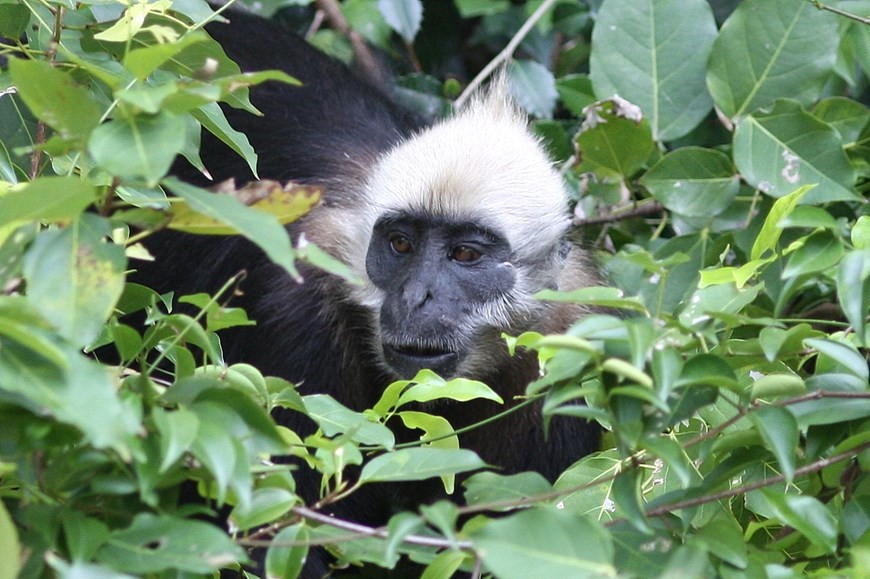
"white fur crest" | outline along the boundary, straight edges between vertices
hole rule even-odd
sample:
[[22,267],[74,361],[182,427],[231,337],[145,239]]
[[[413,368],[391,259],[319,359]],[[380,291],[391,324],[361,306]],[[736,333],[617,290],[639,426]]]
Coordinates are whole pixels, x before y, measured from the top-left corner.
[[364,214],[356,215],[353,255],[348,256],[352,265],[358,268],[364,267],[365,253],[372,228],[378,217],[388,211],[416,211],[437,217],[478,222],[505,234],[518,259],[532,258],[540,248],[550,248],[563,236],[568,226],[567,198],[561,176],[555,171],[540,142],[528,130],[526,120],[509,99],[501,82],[496,87],[473,101],[456,115],[424,131],[393,149],[380,160],[367,183]]

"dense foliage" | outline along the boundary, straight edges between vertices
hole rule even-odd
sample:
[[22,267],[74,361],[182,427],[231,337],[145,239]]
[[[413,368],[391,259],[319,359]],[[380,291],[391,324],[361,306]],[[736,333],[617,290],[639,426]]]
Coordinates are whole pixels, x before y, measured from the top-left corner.
[[[217,135],[255,165],[246,137],[228,126],[217,103],[249,108],[246,87],[285,74],[241,74],[201,28],[214,14],[204,1],[0,0],[0,145],[0,577],[176,577],[208,574],[246,559],[243,547],[274,542],[266,561],[270,576],[295,576],[311,544],[327,544],[342,562],[390,567],[406,555],[426,566],[424,578],[448,577],[458,568],[499,577],[667,576],[785,577],[806,573],[864,576],[870,565],[870,325],[870,220],[866,198],[870,168],[870,0],[815,2],[804,0],[566,0],[520,3],[503,0],[345,0],[335,30],[310,25],[316,8],[334,8],[334,2],[265,2],[257,8],[310,32],[313,43],[348,59],[357,33],[397,62],[404,101],[431,111],[441,110],[487,62],[507,63],[513,91],[558,160],[576,197],[575,222],[613,286],[539,297],[602,305],[610,312],[581,319],[565,336],[506,336],[506,347],[538,350],[543,370],[523,401],[498,399],[498,384],[442,380],[427,372],[387,389],[379,405],[360,414],[245,365],[224,365],[219,344],[222,329],[252,322],[223,295],[181,297],[201,313],[177,313],[169,297],[125,282],[125,272],[146,256],[139,242],[158,228],[241,233],[259,244],[294,276],[300,258],[342,274],[342,268],[311,246],[294,248],[281,226],[315,201],[317,192],[264,183],[255,207],[175,181],[167,175],[174,157],[183,155],[197,166],[200,127]],[[596,420],[609,429],[602,452],[579,460],[552,485],[534,472],[508,476],[486,470],[442,417],[408,410],[411,401],[482,398],[508,407],[543,399],[543,412]],[[398,515],[380,530],[324,517],[294,494],[294,471],[269,457],[290,454],[323,475],[323,502],[340,500],[363,485],[441,477],[449,490],[458,474],[473,471],[446,501]],[[229,505],[229,530],[197,516],[210,507],[178,503],[179,487],[194,480],[212,505]],[[268,412],[277,406],[308,414],[320,430],[305,440],[273,422]],[[419,445],[397,445],[388,426],[397,422],[422,431]],[[362,465],[359,477],[345,475],[348,465]],[[145,328],[127,320],[144,311]]]

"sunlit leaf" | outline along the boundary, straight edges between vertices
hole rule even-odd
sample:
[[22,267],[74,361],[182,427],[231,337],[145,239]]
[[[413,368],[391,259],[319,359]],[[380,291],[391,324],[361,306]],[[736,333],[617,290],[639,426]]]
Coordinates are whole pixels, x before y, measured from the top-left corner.
[[360,482],[417,481],[439,476],[445,476],[482,468],[486,465],[474,452],[462,449],[453,450],[427,447],[408,448],[382,454],[367,462],[364,466],[360,476]]

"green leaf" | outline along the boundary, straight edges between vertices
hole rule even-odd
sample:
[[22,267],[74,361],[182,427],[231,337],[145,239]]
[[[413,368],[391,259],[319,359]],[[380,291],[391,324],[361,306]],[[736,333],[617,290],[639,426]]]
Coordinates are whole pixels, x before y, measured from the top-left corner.
[[790,214],[808,191],[813,188],[813,185],[804,185],[776,201],[767,215],[752,247],[751,254],[751,260],[757,260],[769,251],[776,252],[776,247],[782,232],[779,222]]
[[837,270],[837,296],[843,311],[853,328],[858,339],[864,346],[868,346],[867,315],[870,310],[870,248],[851,252],[842,260]]
[[203,31],[194,31],[184,35],[176,42],[157,44],[131,50],[124,56],[123,64],[138,80],[144,80],[154,71],[166,62],[191,45],[209,39]]
[[106,566],[93,564],[75,560],[72,564],[68,563],[52,552],[48,552],[45,556],[46,562],[53,571],[58,579],[136,579],[131,575],[108,569]]
[[246,136],[230,126],[220,106],[216,103],[209,103],[192,112],[193,116],[201,123],[203,128],[207,130],[245,159],[254,176],[257,177],[257,155]]
[[800,495],[784,494],[778,491],[765,489],[760,491],[773,512],[773,516],[800,533],[814,545],[827,553],[832,553],[836,551],[838,531],[836,519],[824,504],[814,497],[806,495]]
[[397,408],[412,402],[429,402],[442,399],[450,399],[462,402],[480,398],[490,400],[502,404],[503,399],[488,386],[482,382],[461,378],[457,378],[447,381],[427,370],[422,370],[413,380],[414,384],[403,392],[396,403]]
[[94,555],[106,542],[110,535],[110,529],[105,523],[93,517],[89,517],[78,511],[69,511],[64,514],[62,525],[71,556],[75,560],[91,560]]
[[529,60],[512,60],[508,69],[508,81],[511,94],[520,106],[531,115],[538,118],[551,118],[558,96],[555,78],[549,70],[539,63]]
[[678,214],[693,217],[712,217],[721,213],[731,205],[740,188],[739,178],[729,157],[723,153],[715,150],[696,147],[684,147],[667,154],[647,172],[643,176],[640,181],[664,207]]
[[412,42],[420,28],[423,15],[423,5],[421,0],[378,0],[378,7],[385,20],[390,26],[394,30],[408,43]]
[[649,525],[644,510],[644,501],[641,490],[642,476],[635,470],[627,470],[620,473],[615,479],[611,487],[612,499],[619,508],[621,513],[634,528],[643,533],[651,533],[652,529]]
[[464,552],[456,550],[448,550],[441,553],[434,558],[424,570],[420,577],[422,579],[449,579],[453,577],[461,565],[468,557]]
[[309,532],[304,523],[298,523],[284,528],[274,537],[273,542],[274,546],[270,547],[266,554],[265,563],[267,577],[297,577],[301,571],[308,553],[308,545],[287,546],[292,542],[304,542],[308,540]]
[[160,442],[162,459],[158,472],[166,472],[190,447],[196,438],[199,427],[199,420],[195,414],[183,408],[171,412],[156,407],[152,411],[152,419],[160,435]]
[[823,272],[836,266],[843,256],[844,248],[840,238],[829,231],[823,230],[804,238],[801,245],[791,255],[781,275],[784,279],[817,272]]
[[720,356],[702,353],[692,356],[683,366],[680,374],[674,385],[675,388],[680,388],[710,385],[735,390],[740,389],[734,372],[725,360]]
[[539,495],[544,495],[552,491],[552,486],[542,475],[536,472],[524,472],[511,475],[503,475],[491,472],[482,472],[471,476],[463,482],[465,502],[469,504],[479,504],[520,501]]
[[686,577],[698,577],[704,574],[709,567],[709,555],[706,548],[694,542],[690,542],[676,548],[668,559],[667,565],[663,572],[659,575],[660,579],[680,579]]
[[380,455],[366,463],[359,478],[359,483],[377,482],[416,481],[480,469],[487,465],[472,451],[461,449],[452,450],[436,448],[421,447],[402,449]]
[[89,142],[89,150],[100,167],[113,175],[128,177],[142,178],[152,185],[167,174],[172,163],[185,144],[185,122],[181,117],[165,112],[161,112],[155,115],[144,115],[116,118],[99,126],[92,132]]
[[[131,456],[131,443],[141,432],[139,416],[134,407],[119,398],[109,369],[84,356],[77,350],[65,344],[53,344],[53,352],[64,357],[62,366],[53,365],[41,352],[28,349],[24,344],[10,340],[0,333],[0,399],[8,400],[10,393],[16,403],[42,416],[52,416],[59,421],[75,427],[83,434],[86,443],[100,449],[111,448],[127,461]],[[111,417],[111,420],[95,420],[94,409],[99,409],[102,415]]]
[[641,107],[651,126],[653,138],[660,141],[673,140],[686,134],[702,121],[712,108],[712,100],[705,87],[706,65],[717,31],[713,14],[706,0],[608,0],[601,4],[593,31],[590,64],[590,77],[597,96],[601,99],[617,94]]
[[803,202],[809,204],[858,199],[859,197],[852,189],[855,179],[855,172],[842,148],[842,141],[836,130],[809,114],[796,101],[778,100],[770,112],[758,111],[744,118],[736,126],[733,143],[735,164],[745,180],[765,193],[774,197],[782,197],[803,186],[819,185]]
[[759,334],[759,342],[768,361],[772,362],[785,356],[797,354],[803,350],[803,339],[822,336],[821,332],[816,331],[808,324],[802,323],[785,330],[773,327],[763,328]]
[[479,16],[489,16],[502,13],[506,11],[510,8],[510,0],[456,0],[455,3],[457,8],[464,19],[473,18]]
[[274,522],[287,513],[298,501],[297,496],[284,488],[265,487],[254,491],[250,505],[244,507],[240,505],[233,509],[229,516],[229,522],[234,528],[243,531],[262,525]]
[[[424,519],[419,515],[413,514],[409,512],[401,512],[390,517],[387,527],[389,534],[385,548],[385,558],[388,560],[397,560],[399,555],[399,550],[405,538],[409,535],[418,532],[425,527]],[[453,524],[455,524],[455,514],[454,519]]]
[[580,288],[568,291],[543,290],[534,295],[536,299],[559,302],[575,303],[598,308],[610,308],[623,309],[640,313],[648,314],[641,300],[635,297],[627,297],[623,291],[617,288],[596,286]]
[[[801,428],[805,428],[811,425],[830,425],[842,423],[857,419],[866,420],[870,415],[870,400],[862,399],[849,399],[824,398],[817,400],[810,400],[791,405],[790,410],[796,417]],[[834,374],[832,378],[839,379],[850,377],[844,374],[838,375]],[[866,388],[866,383],[862,383],[861,387]]]
[[231,227],[261,248],[273,262],[281,266],[293,277],[299,281],[300,277],[294,265],[294,253],[287,230],[270,214],[246,206],[237,199],[228,195],[211,193],[173,178],[167,178],[164,183],[174,193],[185,200],[191,209]]
[[342,4],[342,12],[351,28],[362,35],[370,43],[385,50],[390,50],[390,43],[393,31],[384,19],[375,0],[348,0]]
[[351,439],[360,443],[381,446],[388,449],[394,446],[395,440],[392,432],[382,424],[369,420],[364,414],[352,411],[327,394],[317,394],[303,397],[304,402],[310,418],[316,422],[326,435],[331,437],[344,433],[349,434]]
[[18,222],[25,222],[35,220],[47,222],[73,219],[77,217],[98,198],[95,185],[88,180],[77,177],[51,177],[41,177],[17,189],[0,196],[0,226]]
[[541,508],[533,508],[505,518],[492,520],[471,535],[477,551],[486,568],[501,579],[528,579],[532,569],[535,577],[569,577],[579,579],[590,577],[615,576],[616,570],[613,565],[613,547],[607,534],[602,527],[587,519],[563,511]]
[[46,62],[13,58],[8,61],[9,70],[18,93],[36,117],[57,131],[61,138],[74,141],[84,142],[99,123],[102,114],[99,106],[88,90],[74,82],[71,75],[65,73]]
[[[422,430],[424,434],[419,439],[427,443],[426,447],[449,449],[459,449],[459,441],[451,424],[443,417],[422,412],[412,411],[403,411],[396,413],[406,428]],[[455,486],[455,479],[453,475],[441,477],[446,491],[449,495],[453,493]]]
[[750,397],[752,399],[761,399],[768,400],[779,397],[786,396],[797,396],[805,393],[807,389],[805,382],[798,376],[785,373],[773,373],[761,377],[753,382]]
[[808,347],[818,350],[820,353],[829,358],[841,367],[864,381],[870,380],[870,369],[862,355],[854,348],[843,343],[828,339],[805,339],[804,344]]
[[173,570],[186,571],[190,573],[210,573],[229,563],[246,560],[245,551],[214,525],[199,521],[192,521],[166,515],[156,516],[145,512],[136,516],[130,527],[113,533],[108,544],[97,555],[99,561],[121,571],[142,574]]
[[575,115],[579,117],[582,113],[583,109],[598,100],[594,95],[593,88],[588,76],[580,74],[569,74],[556,79],[556,87],[562,104],[570,110]]
[[843,533],[850,544],[855,545],[864,537],[870,528],[870,496],[865,495],[855,496],[843,506],[842,521]]
[[843,142],[846,146],[856,143],[859,139],[863,128],[870,122],[870,110],[860,102],[844,97],[829,97],[820,101],[813,106],[811,111],[814,116],[835,128],[840,135]]
[[211,474],[214,478],[218,504],[224,504],[227,490],[232,483],[244,483],[250,481],[240,481],[234,477],[237,470],[237,464],[241,463],[246,467],[244,454],[240,455],[239,450],[230,433],[227,422],[237,422],[236,417],[232,416],[231,411],[217,404],[197,404],[190,409],[199,422],[199,427],[189,449],[192,454]]
[[817,99],[833,68],[840,39],[837,16],[818,9],[808,2],[795,3],[790,0],[748,0],[740,3],[723,25],[714,43],[708,66],[707,83],[717,108],[729,118],[738,119],[761,107],[769,106],[775,98],[786,97],[809,103]]
[[856,249],[870,249],[870,216],[865,215],[858,218],[858,219],[854,224],[850,233],[850,238],[852,243]]
[[729,514],[722,514],[700,528],[694,536],[694,540],[700,543],[715,556],[740,569],[746,569],[748,562],[747,545],[744,540],[742,526]]
[[28,281],[27,298],[60,333],[73,344],[84,347],[96,339],[124,289],[126,261],[123,248],[112,243],[103,241],[102,236],[109,231],[104,220],[92,215],[87,215],[63,229],[41,231],[24,257],[24,274]]
[[5,3],[0,5],[0,35],[9,38],[17,38],[23,35],[30,20],[31,14],[30,10],[25,4]]
[[784,408],[774,406],[762,407],[757,411],[749,414],[749,418],[764,440],[767,448],[771,451],[776,458],[781,471],[787,482],[791,482],[793,478],[795,469],[795,454],[798,447],[800,436],[796,419],[789,411]]
[[[239,188],[219,186],[217,193],[227,193],[242,201],[245,205],[275,216],[281,224],[291,223],[307,213],[320,201],[322,188],[288,183],[284,185],[275,181],[262,180],[249,183]],[[172,218],[169,228],[194,234],[227,235],[236,233],[236,229],[217,220],[197,212],[185,203],[173,203],[171,211]]]
[[628,179],[642,167],[653,152],[655,146],[649,124],[643,116],[639,107],[619,97],[600,102],[585,109],[586,117],[576,140],[580,163],[577,172],[594,172],[600,179],[618,177]]
[[15,579],[18,575],[21,564],[20,555],[21,549],[16,528],[3,502],[0,502],[0,558],[4,563],[0,568],[0,579]]
[[760,286],[738,288],[734,285],[721,284],[702,288],[696,291],[688,302],[690,303],[680,315],[681,322],[690,326],[700,326],[710,321],[712,314],[736,314],[741,312],[746,306],[754,301],[760,292]]

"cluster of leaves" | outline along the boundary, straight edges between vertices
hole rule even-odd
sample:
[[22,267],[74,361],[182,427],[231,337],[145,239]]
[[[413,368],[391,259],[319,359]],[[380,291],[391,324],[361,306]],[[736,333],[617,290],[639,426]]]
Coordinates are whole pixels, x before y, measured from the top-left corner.
[[[390,387],[372,410],[356,413],[326,395],[301,395],[288,382],[221,359],[220,331],[250,321],[219,294],[183,297],[199,314],[177,313],[171,298],[125,281],[125,271],[144,255],[138,241],[159,228],[247,235],[295,277],[298,258],[343,274],[342,268],[310,245],[293,248],[282,225],[316,201],[318,192],[268,183],[232,195],[201,190],[167,176],[178,154],[197,166],[200,129],[211,131],[255,166],[256,158],[245,137],[227,124],[218,103],[250,109],[246,88],[265,80],[294,81],[279,73],[242,74],[201,27],[217,15],[201,0],[142,2],[2,2],[0,6],[0,55],[9,57],[0,72],[0,562],[0,577],[200,576],[247,561],[243,546],[271,545],[265,561],[269,576],[295,576],[312,544],[328,544],[341,563],[393,567],[404,555],[425,566],[424,577],[448,577],[458,569],[500,577],[638,575],[788,576],[806,572],[860,575],[870,559],[870,371],[870,227],[866,195],[870,164],[870,90],[870,1],[844,0],[830,6],[801,0],[749,0],[709,4],[704,0],[568,0],[516,3],[505,0],[456,0],[453,18],[470,32],[438,61],[424,49],[456,26],[427,29],[427,15],[443,9],[444,2],[349,0],[340,5],[351,28],[372,44],[433,70],[465,53],[493,51],[493,62],[507,62],[516,99],[527,108],[577,194],[575,220],[595,247],[612,286],[540,295],[541,299],[576,301],[626,313],[589,315],[563,335],[508,337],[508,347],[536,349],[543,369],[522,404],[542,400],[545,414],[597,420],[609,428],[605,450],[576,462],[552,484],[534,472],[507,476],[484,470],[463,480],[459,498],[399,514],[379,530],[322,516],[316,509],[366,485],[440,477],[450,491],[456,475],[484,467],[444,418],[408,409],[411,402],[484,398],[514,406],[482,383],[442,380],[428,372]],[[321,504],[300,504],[292,469],[271,459],[288,454],[323,476]],[[229,531],[198,517],[211,507],[178,500],[183,486],[192,482],[212,504],[228,506]],[[305,440],[269,417],[276,407],[304,413],[320,428]],[[420,104],[455,87],[415,73],[401,82]],[[422,432],[419,445],[397,445],[388,426],[397,422]],[[345,36],[321,30],[314,40],[339,52]],[[137,312],[146,322],[134,328],[124,316]]]

